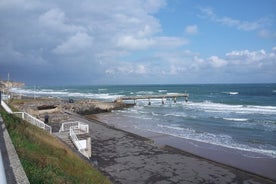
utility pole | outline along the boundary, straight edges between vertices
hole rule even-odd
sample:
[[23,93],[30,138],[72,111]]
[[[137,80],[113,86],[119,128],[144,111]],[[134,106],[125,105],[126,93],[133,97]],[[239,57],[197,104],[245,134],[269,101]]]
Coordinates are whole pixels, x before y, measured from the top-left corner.
[[8,91],[10,87],[10,81],[9,83],[10,79],[10,73],[8,73]]

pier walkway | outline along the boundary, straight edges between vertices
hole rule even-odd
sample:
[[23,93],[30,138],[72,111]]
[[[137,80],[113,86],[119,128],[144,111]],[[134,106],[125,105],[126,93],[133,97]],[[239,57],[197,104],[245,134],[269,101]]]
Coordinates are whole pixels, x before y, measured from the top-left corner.
[[116,101],[133,100],[134,100],[134,105],[136,102],[136,100],[141,99],[148,99],[149,101],[149,105],[151,105],[150,99],[162,99],[162,104],[164,104],[164,99],[170,98],[175,100],[174,101],[176,104],[176,98],[183,97],[184,97],[186,102],[188,101],[189,94],[187,93],[170,93],[172,94],[167,94],[151,95],[144,95],[130,96],[126,96],[118,98]]

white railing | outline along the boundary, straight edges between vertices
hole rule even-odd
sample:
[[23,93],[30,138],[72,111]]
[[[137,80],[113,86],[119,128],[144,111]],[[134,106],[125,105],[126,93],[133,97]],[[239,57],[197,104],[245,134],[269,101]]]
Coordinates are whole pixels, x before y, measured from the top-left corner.
[[46,124],[42,121],[25,112],[13,112],[13,114],[14,114],[30,123],[40,128],[46,130],[44,131],[48,131],[51,135],[52,131],[52,127]]
[[[69,135],[73,143],[76,147],[80,153],[89,159],[91,156],[91,148],[89,151],[89,148],[87,144],[87,140],[79,140],[76,133],[75,134],[75,130],[74,127],[70,127]],[[90,140],[89,143],[90,145]]]
[[[1,149],[0,152],[0,182],[1,184],[5,184],[7,183],[5,170],[3,157],[2,156]],[[0,124],[2,124],[3,120],[1,116],[1,113],[0,115]],[[3,131],[2,128],[1,131]],[[5,156],[4,158],[6,159]]]
[[5,110],[7,112],[10,114],[14,114],[30,123],[34,125],[47,131],[51,134],[52,133],[52,129],[51,126],[50,126],[46,124],[42,121],[25,112],[13,112],[6,103],[2,100],[1,99],[1,104],[2,106]]
[[7,112],[10,114],[13,113],[12,111],[6,103],[2,100],[1,101],[1,105],[5,110]]
[[59,131],[60,132],[66,132],[70,131],[71,128],[73,128],[76,134],[87,133],[89,133],[89,125],[84,123],[82,123],[78,121],[74,121],[72,122],[66,122],[62,123],[61,127]]
[[76,147],[77,147],[78,151],[85,150],[85,146],[84,148],[81,143],[80,142],[80,141],[77,136],[78,135],[74,132],[74,128],[72,127],[70,127],[70,129],[69,134],[71,139]]
[[88,144],[92,144],[90,142],[90,138],[82,139],[80,140],[77,135],[89,133],[89,125],[78,121],[75,121],[71,122],[66,122],[62,123],[61,127],[59,131],[60,133],[63,132],[69,132],[69,136],[73,143],[80,153],[89,158],[91,157],[91,146],[90,148]]

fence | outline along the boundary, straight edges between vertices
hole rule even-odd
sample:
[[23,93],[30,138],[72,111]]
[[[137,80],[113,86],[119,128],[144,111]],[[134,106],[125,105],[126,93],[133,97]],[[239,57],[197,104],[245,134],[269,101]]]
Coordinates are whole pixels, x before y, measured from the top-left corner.
[[10,114],[14,114],[19,117],[34,125],[47,131],[51,134],[52,133],[52,129],[51,126],[50,126],[46,124],[42,121],[25,112],[13,112],[6,103],[2,100],[1,99],[1,104],[2,106],[5,110],[7,112]]
[[73,143],[80,153],[87,157],[87,158],[91,157],[91,146],[88,145],[91,144],[91,140],[89,136],[89,138],[82,139],[80,140],[77,135],[89,133],[89,125],[78,121],[74,121],[72,122],[66,122],[62,123],[61,127],[59,131],[60,133],[63,132],[69,132],[69,136]]
[[12,113],[14,113],[12,111],[6,103],[2,100],[1,101],[1,105],[5,110],[7,112],[11,114]]
[[78,135],[74,132],[74,128],[72,127],[70,127],[69,135],[74,144],[77,148],[79,151],[84,150],[86,146],[83,146],[80,142],[80,141],[77,136]]
[[15,114],[17,116],[38,127],[45,130],[46,131],[48,131],[51,135],[52,131],[52,127],[46,124],[42,121],[25,112],[13,112],[13,114]]
[[70,128],[73,128],[77,135],[78,134],[85,133],[89,133],[89,128],[88,124],[82,123],[78,121],[75,121],[71,122],[66,122],[62,123],[61,127],[59,131],[59,132],[63,132],[70,131]]

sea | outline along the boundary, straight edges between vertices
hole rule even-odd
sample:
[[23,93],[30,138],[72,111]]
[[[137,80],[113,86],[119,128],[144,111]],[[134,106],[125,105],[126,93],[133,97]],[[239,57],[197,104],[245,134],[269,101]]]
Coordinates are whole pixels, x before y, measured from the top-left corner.
[[[255,153],[266,158],[272,158],[275,162],[276,154],[276,84],[193,84],[188,85],[118,85],[84,86],[62,86],[58,87],[36,86],[26,86],[22,88],[12,88],[11,91],[16,93],[33,97],[51,97],[67,99],[71,98],[76,99],[95,99],[105,101],[112,101],[123,96],[155,95],[168,94],[189,93],[188,101],[180,97],[176,99],[165,99],[165,103],[162,105],[162,99],[150,99],[151,106],[148,99],[140,100],[136,100],[136,105],[132,107],[98,115],[101,120],[106,123],[119,128],[137,130],[137,132],[146,131],[155,134],[166,135],[180,139],[194,141],[214,145],[233,150]],[[125,103],[134,103],[131,99]]]

